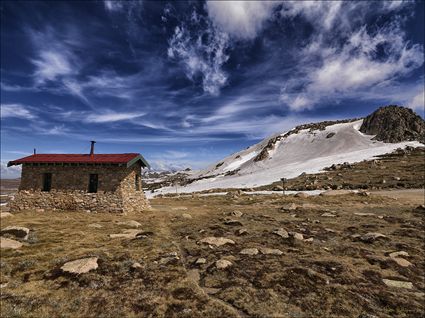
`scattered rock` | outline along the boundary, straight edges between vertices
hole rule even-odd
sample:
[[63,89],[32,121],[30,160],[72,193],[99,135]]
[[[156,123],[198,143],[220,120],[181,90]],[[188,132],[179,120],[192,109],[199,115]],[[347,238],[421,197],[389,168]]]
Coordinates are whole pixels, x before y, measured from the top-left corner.
[[182,218],[187,219],[192,219],[192,215],[191,215],[187,213],[183,213],[182,216]]
[[285,229],[281,228],[274,230],[272,233],[279,236],[283,238],[289,238],[289,234],[288,233]]
[[242,217],[243,213],[239,211],[233,211],[229,214],[232,216],[237,217]]
[[0,248],[3,249],[18,249],[22,247],[23,245],[21,242],[14,240],[2,237],[0,237]]
[[407,257],[410,255],[407,252],[403,251],[396,251],[398,252],[393,252],[389,254],[390,259],[391,258],[395,258],[401,256]]
[[314,239],[312,236],[311,238],[305,239],[304,238],[304,242],[309,242],[310,243],[314,241]]
[[382,279],[384,283],[385,284],[390,287],[404,288],[409,289],[413,289],[413,285],[411,282],[401,281],[386,279]]
[[257,248],[247,248],[242,250],[241,249],[240,254],[245,255],[257,255],[259,252]]
[[221,260],[216,261],[215,266],[216,264],[217,269],[224,269],[229,267],[233,265],[230,261],[223,259],[219,259]]
[[195,262],[196,265],[201,265],[206,263],[206,259],[204,258],[198,258]]
[[163,265],[172,264],[170,263],[174,264],[180,259],[177,252],[173,252],[166,254],[159,260],[159,264]]
[[136,227],[136,228],[141,226],[142,225],[138,222],[133,220],[128,220],[126,221],[121,221],[117,223],[119,225],[131,227]]
[[227,238],[221,237],[207,237],[201,240],[200,239],[200,243],[203,243],[211,245],[220,246],[227,244],[234,244],[236,243],[232,240]]
[[392,258],[394,262],[396,262],[399,266],[404,267],[409,267],[414,265],[410,262],[404,259],[404,258],[395,257],[393,258]]
[[7,234],[11,235],[17,238],[19,238],[25,240],[28,238],[29,232],[30,231],[28,228],[19,226],[9,226],[0,231],[2,235]]
[[45,211],[45,209],[41,208],[37,208],[36,207],[35,212],[40,213],[46,212]]
[[14,215],[8,212],[1,212],[0,215],[1,220],[2,218],[13,217]]
[[248,230],[243,228],[242,229],[238,229],[236,232],[237,235],[240,236],[244,235],[248,233]]
[[98,262],[97,264],[98,258],[96,257],[88,257],[90,258],[85,258],[65,263],[61,268],[62,271],[74,274],[82,274],[98,268]]
[[304,239],[302,234],[301,233],[293,232],[289,232],[289,235],[295,239],[297,240],[301,240],[302,241]]
[[4,283],[0,284],[0,289],[6,288],[8,285],[8,283]]
[[298,206],[294,203],[290,203],[290,204],[283,205],[281,208],[282,211],[291,211],[296,210]]
[[137,269],[142,268],[142,265],[140,263],[136,262],[134,262],[131,266],[132,269]]
[[281,255],[284,253],[281,250],[277,249],[268,248],[262,247],[264,248],[260,248],[260,252],[265,255]]
[[357,212],[353,213],[354,215],[359,216],[375,216],[375,214],[373,213],[368,213]]
[[93,228],[102,228],[103,226],[99,224],[95,223],[91,223],[93,224],[89,224],[88,227]]
[[374,232],[370,232],[358,237],[360,240],[367,243],[371,243],[379,239],[387,239],[387,236],[384,235],[380,233]]
[[324,213],[320,216],[325,217],[336,217],[337,215],[327,212]]
[[327,139],[331,138],[336,134],[333,132],[329,132],[331,133],[328,133],[326,137]]

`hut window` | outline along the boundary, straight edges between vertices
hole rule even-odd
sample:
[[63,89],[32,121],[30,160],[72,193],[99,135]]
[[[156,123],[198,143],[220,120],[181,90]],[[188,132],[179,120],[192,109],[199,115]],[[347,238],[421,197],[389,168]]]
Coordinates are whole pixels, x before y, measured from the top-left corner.
[[51,190],[52,174],[50,173],[44,173],[43,176],[43,191],[49,192]]
[[90,174],[89,181],[89,188],[88,192],[91,193],[97,193],[98,183],[98,174]]
[[136,172],[135,179],[135,187],[136,191],[140,191],[140,177]]

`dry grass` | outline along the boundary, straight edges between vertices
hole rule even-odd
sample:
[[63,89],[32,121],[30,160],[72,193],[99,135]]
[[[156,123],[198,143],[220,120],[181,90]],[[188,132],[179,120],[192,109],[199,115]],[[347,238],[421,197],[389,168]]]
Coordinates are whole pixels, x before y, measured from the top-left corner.
[[[356,317],[365,313],[386,317],[418,317],[424,314],[425,271],[424,230],[424,213],[416,210],[417,202],[378,196],[364,196],[351,194],[342,196],[298,198],[291,196],[226,196],[183,198],[164,198],[152,200],[153,210],[140,214],[123,216],[108,214],[66,213],[20,213],[11,218],[2,219],[0,226],[19,225],[31,228],[30,240],[22,249],[1,251],[1,284],[8,283],[1,291],[1,317],[156,317],[160,316],[197,317],[228,317],[239,316],[276,317]],[[58,269],[67,261],[89,256],[98,256],[98,270],[78,276],[66,275]],[[142,224],[142,230],[149,234],[143,239],[109,239],[108,234],[121,232],[127,228],[116,223],[125,220],[136,220]],[[238,254],[241,249],[262,246],[280,249],[285,253],[281,256],[263,255],[247,256]],[[314,237],[313,243],[283,239],[270,232],[279,227],[302,233],[305,238]],[[380,232],[388,236],[389,240],[377,241],[371,244],[353,241],[352,233]],[[234,240],[236,244],[212,248],[197,243],[206,236],[223,236]],[[414,267],[403,268],[387,257],[387,253],[400,250],[408,252]],[[391,288],[383,284],[382,278],[412,281],[414,289]],[[229,212],[239,210],[245,214],[239,219],[242,225],[224,225]],[[232,261],[233,266],[224,270],[217,270],[214,264],[220,257]],[[282,212],[280,208],[291,201],[301,206],[295,211]],[[175,251],[180,258],[166,263],[160,260]],[[336,211],[338,217],[332,218],[320,217],[327,210]],[[376,216],[355,216],[354,212],[376,213]],[[242,227],[248,230],[247,235],[239,236],[235,232]],[[200,256],[208,261],[201,266],[194,263]],[[130,266],[137,261],[143,266],[135,270]],[[101,224],[102,228],[87,227],[92,223]],[[183,213],[192,214],[192,219],[182,218]]]

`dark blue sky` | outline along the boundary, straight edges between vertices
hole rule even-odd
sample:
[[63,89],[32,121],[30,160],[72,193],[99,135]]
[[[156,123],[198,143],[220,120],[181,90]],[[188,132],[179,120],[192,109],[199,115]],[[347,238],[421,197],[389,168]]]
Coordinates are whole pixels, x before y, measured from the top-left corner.
[[35,146],[40,153],[83,153],[89,151],[89,140],[97,140],[96,152],[141,152],[154,167],[184,166],[201,167],[230,153],[242,149],[275,132],[282,132],[300,123],[367,115],[381,105],[399,104],[411,107],[423,116],[424,98],[424,2],[367,1],[353,2],[278,2],[166,2],[134,1],[124,2],[102,1],[67,2],[3,1],[1,5],[1,148],[2,162],[29,154]]

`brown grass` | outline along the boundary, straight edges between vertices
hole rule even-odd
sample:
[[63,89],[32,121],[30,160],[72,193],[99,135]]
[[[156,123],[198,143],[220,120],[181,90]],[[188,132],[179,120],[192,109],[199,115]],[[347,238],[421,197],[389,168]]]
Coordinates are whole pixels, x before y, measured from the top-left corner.
[[[90,214],[84,213],[19,213],[12,218],[2,219],[1,226],[14,225],[26,226],[32,229],[28,244],[18,251],[1,250],[1,284],[8,283],[1,291],[1,317],[232,317],[241,316],[272,317],[356,317],[365,312],[383,317],[418,317],[424,314],[425,271],[424,232],[424,214],[415,210],[416,202],[377,196],[365,196],[352,194],[343,196],[298,198],[291,196],[225,196],[182,198],[164,198],[152,200],[153,210],[135,215]],[[79,276],[66,275],[59,270],[60,266],[67,261],[89,256],[98,256],[99,269]],[[154,233],[143,239],[109,239],[108,234],[119,233],[127,228],[115,223],[124,220],[135,220],[142,223],[142,231]],[[250,256],[240,255],[239,251],[244,248],[262,246],[278,248],[284,252],[283,256],[262,255]],[[302,233],[305,238],[314,237],[313,243],[299,242],[283,239],[270,232],[279,227]],[[390,239],[368,244],[351,240],[351,233],[381,232]],[[213,248],[197,243],[206,236],[223,236],[233,239],[237,244]],[[410,254],[409,260],[415,265],[410,268],[402,268],[388,258],[387,253],[403,249]],[[412,290],[386,287],[381,278],[388,278],[411,281],[415,286]],[[238,210],[245,213],[239,220],[243,226],[223,224],[230,211]],[[232,261],[233,267],[218,271],[213,264],[222,257]],[[300,206],[295,212],[282,212],[280,208],[288,202],[294,202]],[[162,265],[160,259],[175,251],[180,259]],[[353,212],[367,212],[386,216],[382,219],[372,216],[354,216]],[[326,210],[335,211],[339,217],[333,218],[320,217]],[[241,228],[246,228],[249,232],[241,237],[234,233]],[[208,261],[201,266],[193,264],[200,256]],[[131,269],[132,262],[138,262],[143,266],[138,269]],[[198,271],[201,280],[191,278],[194,269]],[[101,224],[103,228],[89,228],[90,223]],[[192,219],[182,218],[183,213],[192,214]],[[328,232],[325,228],[333,229],[336,233]]]

